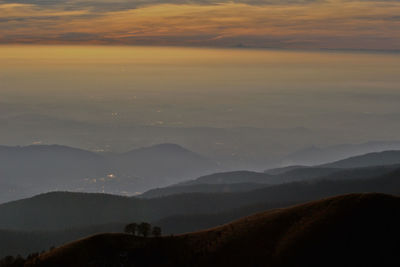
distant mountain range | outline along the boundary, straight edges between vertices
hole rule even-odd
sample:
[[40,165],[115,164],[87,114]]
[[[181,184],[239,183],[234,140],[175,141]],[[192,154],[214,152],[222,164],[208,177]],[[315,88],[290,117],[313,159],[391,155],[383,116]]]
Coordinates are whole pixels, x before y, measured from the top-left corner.
[[200,177],[196,179],[162,188],[151,189],[138,197],[144,198],[153,198],[182,193],[209,192],[233,192],[248,191],[252,189],[261,188],[273,185],[293,182],[298,181],[312,181],[317,179],[332,180],[358,179],[367,178],[388,173],[400,167],[400,151],[383,151],[385,152],[373,153],[352,157],[338,161],[326,164],[314,166],[298,166],[298,165],[281,168],[267,170],[263,173],[248,171],[238,171],[217,173]]
[[400,164],[400,150],[396,151],[388,151],[368,153],[368,154],[356,156],[326,164],[320,165],[321,167],[336,168],[358,168],[372,166],[380,166],[396,164]]
[[319,165],[331,162],[340,160],[346,158],[365,154],[369,153],[386,151],[393,150],[400,150],[400,141],[375,141],[371,142],[357,144],[342,144],[338,145],[330,146],[323,148],[315,146],[310,146],[292,153],[282,158],[280,164],[283,165]]
[[318,179],[310,181],[295,182],[263,187],[245,192],[221,193],[191,193],[179,194],[156,198],[146,199],[100,194],[57,192],[43,194],[30,198],[7,203],[0,205],[0,229],[31,230],[52,230],[118,222],[141,221],[155,221],[175,215],[194,215],[218,213],[224,212],[242,207],[265,203],[278,207],[290,203],[296,203],[313,200],[329,196],[357,192],[378,192],[392,194],[400,194],[400,168],[389,172],[385,169],[376,172],[374,177],[366,178],[361,178],[357,175],[347,177],[347,179]]
[[[99,192],[126,195],[134,195],[153,188],[158,188],[142,195],[144,197],[153,197],[186,192],[231,192],[246,191],[261,187],[259,184],[270,185],[320,177],[330,175],[344,168],[356,168],[380,165],[391,165],[400,164],[400,151],[387,151],[352,157],[334,162],[311,167],[307,166],[290,166],[282,168],[268,170],[264,173],[248,171],[238,171],[222,173],[213,173],[223,168],[215,162],[175,144],[161,144],[150,147],[136,149],[122,154],[100,154],[84,150],[58,145],[36,145],[24,147],[14,147],[0,146],[0,203],[27,197],[44,192],[56,191]],[[232,185],[226,186],[226,184],[242,183],[244,186]],[[165,189],[159,187],[173,185]],[[192,180],[195,176],[200,178]]]
[[[151,189],[177,184],[187,186],[191,183],[204,184],[222,184],[241,183],[249,185],[243,187],[243,192],[248,188],[253,189],[257,186],[249,184],[274,184],[312,178],[330,174],[340,168],[351,168],[400,163],[397,151],[386,152],[364,155],[315,166],[291,166],[269,170],[264,173],[245,171],[222,173],[215,173],[225,170],[224,165],[175,144],[160,144],[154,146],[135,149],[125,153],[96,153],[80,149],[57,145],[35,145],[23,147],[0,146],[0,203],[27,197],[41,193],[51,191],[99,192],[126,195],[135,195]],[[187,192],[233,192],[242,189],[237,186],[224,187],[218,186],[200,186],[193,187]],[[397,145],[393,143],[369,143],[360,147],[367,149],[376,149]],[[195,181],[185,182],[196,177],[200,177]],[[184,192],[181,187],[176,192]]]
[[199,176],[205,173],[209,173],[218,170],[218,164],[215,162],[175,144],[162,144],[154,146],[136,149],[122,154],[116,154],[109,156],[114,167],[119,171],[122,176],[135,176],[145,179],[147,188],[157,186],[161,184],[170,184],[190,178]]
[[[195,231],[219,225],[260,211],[288,206],[294,204],[336,195],[352,193],[375,192],[400,195],[400,163],[395,165],[400,156],[398,150],[379,153],[372,153],[314,167],[296,166],[272,170],[262,173],[244,171],[217,173],[200,177],[194,180],[179,183],[168,187],[151,190],[138,197],[127,197],[107,194],[55,192],[38,195],[34,197],[6,203],[0,205],[0,250],[4,253],[26,253],[33,250],[41,250],[98,232],[115,232],[128,222],[148,221],[163,227],[164,233],[173,234]],[[81,160],[105,160],[107,156],[71,149],[68,157],[62,152],[63,157],[79,166]],[[47,147],[34,147],[40,150],[25,157],[26,162],[37,160],[27,168],[35,171],[35,166],[43,164],[42,157],[36,158],[32,155],[48,154]],[[180,154],[191,153],[178,147],[168,145],[143,150],[148,153],[166,146]],[[50,149],[53,159],[62,157],[56,153],[64,148],[55,146]],[[75,170],[61,165],[66,171],[73,175]],[[9,240],[16,240],[15,246],[9,246]],[[115,181],[117,177],[110,177],[110,181]],[[106,166],[111,161],[106,161],[102,167]],[[161,156],[154,160],[163,160]],[[196,154],[193,159],[199,159]],[[49,167],[49,173],[54,170]]]
[[33,266],[190,266],[270,266],[276,267],[291,266],[343,266],[344,262],[346,266],[396,266],[400,264],[398,253],[398,241],[400,237],[400,197],[378,194],[351,194],[321,200],[284,209],[278,209],[252,215],[222,226],[198,232],[175,236],[167,236],[159,238],[145,238],[122,234],[103,234],[93,236],[67,244],[41,255]]
[[268,185],[260,183],[254,183],[248,182],[250,183],[232,183],[210,184],[198,184],[180,185],[168,186],[168,187],[152,189],[138,196],[140,198],[154,198],[161,197],[178,194],[191,193],[221,193],[244,192],[251,191],[257,189],[268,186]]
[[79,149],[57,145],[35,145],[24,147],[14,147],[0,146],[0,184],[3,185],[0,190],[0,202],[18,199],[43,192],[61,190],[95,192],[102,192],[131,195],[156,186],[172,184],[205,174],[214,172],[218,170],[218,164],[195,153],[174,144],[161,144],[155,146],[137,149],[121,154],[99,154]]

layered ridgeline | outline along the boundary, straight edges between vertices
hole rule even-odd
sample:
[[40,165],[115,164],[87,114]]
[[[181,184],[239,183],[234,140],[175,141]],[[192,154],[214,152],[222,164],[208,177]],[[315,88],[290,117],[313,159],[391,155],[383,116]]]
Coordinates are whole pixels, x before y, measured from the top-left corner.
[[[103,192],[112,194],[133,195],[154,188],[183,182],[193,178],[223,170],[219,164],[196,153],[174,144],[163,144],[155,146],[137,149],[121,154],[101,154],[69,147],[56,145],[38,145],[23,147],[12,147],[0,146],[0,203],[32,196],[43,192],[54,191]],[[396,164],[400,164],[400,151],[388,151],[380,153],[373,153],[336,162],[312,167],[300,166],[293,166],[284,169],[272,170],[262,173],[244,171],[227,173],[219,173],[181,184],[179,186],[192,186],[188,190],[180,188],[174,189],[170,193],[154,192],[143,195],[143,197],[150,197],[167,195],[172,193],[193,192],[226,192],[247,191],[259,188],[259,184],[275,184],[318,177],[336,172],[341,168],[349,168]],[[244,185],[233,185],[241,182]]]
[[263,203],[276,204],[300,202],[308,201],[334,195],[357,192],[377,192],[393,194],[400,194],[400,168],[388,173],[368,178],[329,180],[324,179],[318,180],[287,183],[265,187],[245,192],[223,193],[194,193],[178,194],[159,198],[143,199],[135,197],[126,197],[114,195],[87,193],[55,192],[43,194],[30,198],[7,203],[0,205],[0,229],[39,230],[53,230],[71,227],[78,227],[96,224],[104,224],[116,222],[139,221],[149,221],[153,222],[174,215],[194,215],[224,212],[241,207]]
[[342,144],[325,147],[323,148],[315,146],[311,146],[294,152],[287,155],[282,158],[280,162],[281,165],[319,165],[340,160],[342,159],[356,156],[375,152],[379,152],[393,150],[400,150],[400,141],[369,141],[371,142],[356,144]]
[[55,145],[38,145],[23,147],[12,147],[0,146],[0,203],[34,195],[44,192],[61,190],[93,192],[102,192],[132,195],[156,186],[165,185],[182,181],[205,174],[214,172],[218,170],[218,164],[204,157],[177,145],[169,144],[162,144],[155,146],[137,149],[121,154],[100,154],[70,147]]
[[[6,231],[0,231],[0,249],[2,256],[18,253],[23,254],[29,251],[38,251],[70,241],[76,238],[99,232],[109,232],[122,231],[123,225],[130,222],[146,221],[162,227],[164,233],[168,234],[172,233],[176,234],[198,230],[223,224],[238,218],[258,212],[336,195],[358,192],[377,192],[400,195],[400,168],[390,172],[367,178],[361,178],[357,174],[353,180],[350,175],[341,179],[333,180],[319,179],[308,182],[295,182],[269,186],[245,192],[223,193],[188,193],[148,199],[101,194],[57,192],[44,194],[29,198],[0,205],[0,228]],[[15,247],[10,246],[9,240],[13,240]]]
[[259,213],[222,226],[198,232],[175,236],[167,236],[159,238],[142,238],[124,234],[103,234],[93,236],[70,243],[43,254],[39,258],[29,261],[27,266],[198,266],[366,266],[398,266],[400,262],[398,255],[398,241],[400,237],[400,197],[377,194],[351,194],[321,200],[301,205]]
[[[44,250],[84,236],[100,232],[115,232],[122,231],[123,225],[132,221],[148,221],[155,225],[160,225],[166,234],[190,232],[219,225],[256,212],[335,195],[357,192],[379,192],[393,194],[400,194],[400,165],[384,165],[393,163],[398,152],[385,152],[377,154],[369,154],[354,158],[350,158],[349,162],[360,164],[360,159],[369,158],[367,167],[346,169],[327,166],[317,166],[313,167],[297,166],[271,170],[264,173],[244,171],[213,174],[165,188],[150,191],[139,197],[125,197],[113,195],[59,192],[48,193],[29,198],[0,205],[0,242],[0,256],[22,254]],[[381,159],[386,155],[390,156],[387,161]],[[379,163],[383,166],[369,166]],[[370,160],[377,157],[378,161]]]
[[296,181],[331,180],[357,179],[368,178],[389,173],[400,167],[400,151],[383,151],[385,152],[371,153],[349,158],[334,162],[315,166],[290,166],[267,170],[264,173],[248,171],[240,171],[217,173],[200,177],[199,178],[162,188],[151,189],[138,197],[149,198],[159,197],[182,193],[209,192],[243,192],[265,187],[269,185],[288,183]]

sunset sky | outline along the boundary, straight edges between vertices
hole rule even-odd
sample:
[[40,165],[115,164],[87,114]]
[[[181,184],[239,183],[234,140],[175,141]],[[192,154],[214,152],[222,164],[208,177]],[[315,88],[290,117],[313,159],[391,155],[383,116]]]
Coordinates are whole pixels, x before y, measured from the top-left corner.
[[[236,1],[208,0],[0,0],[0,125],[7,125],[0,135],[3,144],[17,145],[41,142],[63,144],[79,147],[124,151],[127,145],[133,147],[165,142],[177,143],[197,151],[208,153],[203,143],[191,139],[180,130],[201,127],[221,128],[252,127],[259,129],[282,129],[285,133],[298,128],[307,138],[278,135],[256,141],[250,133],[242,134],[248,141],[242,141],[243,148],[232,148],[232,143],[214,139],[213,132],[205,132],[201,139],[212,136],[210,145],[229,154],[273,151],[280,153],[294,147],[299,148],[309,145],[325,145],[398,139],[400,132],[400,91],[400,0],[375,1],[363,0],[240,0]],[[145,127],[145,134],[138,132],[131,127]],[[160,132],[159,128],[168,129],[168,133]],[[55,133],[54,125],[60,125]]]
[[213,0],[169,0],[165,1],[155,0],[22,0],[0,0],[0,43],[73,44],[122,44],[200,46],[288,48],[305,48],[398,50],[400,46],[400,1],[396,0],[373,1],[357,0],[241,0],[235,1]]

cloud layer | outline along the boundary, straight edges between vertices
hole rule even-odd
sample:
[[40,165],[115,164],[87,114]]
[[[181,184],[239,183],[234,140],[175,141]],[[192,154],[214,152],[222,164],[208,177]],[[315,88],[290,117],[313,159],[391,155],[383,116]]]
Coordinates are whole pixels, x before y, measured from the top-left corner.
[[107,0],[0,0],[0,43],[67,43],[165,45],[202,46],[229,46],[292,48],[364,49],[393,50],[400,50],[400,1],[326,0],[241,0],[237,1],[211,0],[172,0],[168,1],[152,0],[138,0],[134,1],[122,0],[111,1]]

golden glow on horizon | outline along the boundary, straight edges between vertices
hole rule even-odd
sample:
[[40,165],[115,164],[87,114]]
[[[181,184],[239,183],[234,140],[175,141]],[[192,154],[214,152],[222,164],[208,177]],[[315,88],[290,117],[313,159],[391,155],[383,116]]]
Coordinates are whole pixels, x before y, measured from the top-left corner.
[[48,7],[39,7],[28,4],[0,4],[0,19],[2,19],[0,37],[0,42],[67,43],[75,42],[93,44],[146,44],[215,45],[230,46],[240,44],[262,47],[354,48],[400,49],[400,2],[392,1],[383,3],[372,1],[347,1],[335,0],[302,4],[260,5],[250,5],[238,3],[229,3],[213,5],[161,4],[118,11],[95,11],[85,8],[71,11]]
[[[15,111],[17,115],[27,112],[40,113],[45,102],[48,107],[43,114],[55,116],[68,114],[79,121],[83,119],[133,122],[143,125],[192,126],[204,125],[222,127],[233,125],[250,125],[257,127],[275,125],[293,125],[300,119],[308,120],[313,116],[321,116],[316,125],[331,124],[333,120],[325,117],[327,111],[338,116],[355,112],[367,117],[371,110],[381,114],[391,114],[394,123],[398,111],[400,54],[392,53],[317,52],[250,49],[225,49],[165,47],[99,46],[6,45],[0,47],[0,106],[13,111],[15,103],[23,107],[23,113]],[[38,137],[34,140],[44,140]]]
[[398,55],[388,54],[337,52],[300,51],[280,50],[246,49],[191,48],[189,47],[125,46],[58,45],[0,45],[0,66],[4,67],[13,65],[30,64],[55,64],[59,65],[72,64],[133,64],[190,65],[214,65],[245,64],[254,65],[273,64],[277,65],[289,63],[292,65],[323,64],[328,60],[330,64],[341,64],[345,61],[347,65],[351,65],[353,60],[358,65],[364,62],[368,63],[372,60],[376,63],[380,63],[390,66],[393,62],[395,66],[399,66],[397,61]]
[[[239,87],[246,90],[251,87],[258,88],[267,81],[269,86],[287,84],[296,89],[297,83],[313,84],[322,82],[336,85],[350,83],[362,84],[366,87],[370,84],[375,86],[382,80],[382,87],[398,87],[398,73],[400,66],[400,54],[333,52],[283,51],[275,50],[190,48],[174,47],[102,46],[2,45],[0,49],[0,79],[2,83],[1,90],[16,88],[31,90],[58,90],[65,87],[69,91],[76,87],[70,85],[73,80],[82,85],[75,88],[116,88],[124,88],[131,84],[136,90],[168,87],[168,90],[175,90],[195,88],[209,89],[209,83],[215,82],[228,90]],[[86,86],[87,83],[96,83],[103,79],[102,84]],[[7,86],[6,81],[24,85]],[[37,81],[37,87],[30,83],[31,80]],[[380,77],[372,82],[369,77]],[[153,77],[160,77],[159,81]]]

